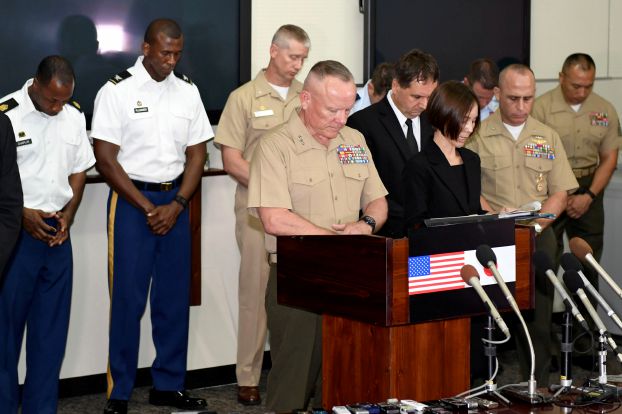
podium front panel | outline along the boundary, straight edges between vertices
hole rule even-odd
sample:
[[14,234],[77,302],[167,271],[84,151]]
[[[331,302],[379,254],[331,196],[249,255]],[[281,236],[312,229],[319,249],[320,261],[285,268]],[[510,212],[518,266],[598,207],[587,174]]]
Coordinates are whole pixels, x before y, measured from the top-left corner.
[[[497,220],[491,221],[422,228],[409,233],[409,275],[411,295],[409,299],[410,307],[410,322],[413,323],[462,317],[486,313],[487,311],[479,297],[460,277],[460,268],[467,263],[479,269],[480,279],[484,289],[500,310],[512,310],[492,275],[485,275],[484,270],[475,257],[475,251],[479,245],[488,245],[496,251],[510,252],[504,257],[497,253],[497,265],[503,277],[502,267],[513,276],[507,284],[513,295],[518,275],[516,264],[515,241],[515,228],[513,220]],[[412,282],[419,279],[424,281]]]

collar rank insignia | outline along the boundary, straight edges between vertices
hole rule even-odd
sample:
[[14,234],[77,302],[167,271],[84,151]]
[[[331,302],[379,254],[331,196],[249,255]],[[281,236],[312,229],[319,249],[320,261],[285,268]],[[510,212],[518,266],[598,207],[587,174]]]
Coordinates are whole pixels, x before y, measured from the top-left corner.
[[340,164],[365,164],[369,163],[369,159],[364,147],[360,145],[356,145],[340,144],[337,149],[337,153]]

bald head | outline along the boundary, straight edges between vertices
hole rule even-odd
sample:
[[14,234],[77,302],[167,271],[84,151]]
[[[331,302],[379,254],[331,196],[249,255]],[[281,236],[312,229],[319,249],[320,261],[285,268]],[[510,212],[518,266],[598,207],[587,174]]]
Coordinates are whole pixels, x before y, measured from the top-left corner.
[[499,86],[496,91],[499,102],[499,111],[503,122],[512,126],[520,126],[526,122],[533,105],[535,94],[535,78],[533,72],[528,66],[521,64],[512,64],[501,71],[499,78]]
[[301,109],[300,116],[309,132],[320,144],[327,146],[330,140],[336,138],[341,130],[345,126],[350,110],[354,103],[356,94],[356,87],[351,73],[345,66],[338,62],[329,60],[316,63],[311,69],[304,83],[303,90],[300,95],[301,103]]
[[183,34],[180,27],[177,22],[171,19],[156,19],[149,24],[145,32],[144,38],[144,42],[149,44],[153,44],[156,40],[159,33],[162,33],[165,37],[173,39],[180,39]]
[[502,83],[508,79],[508,78],[512,78],[516,75],[528,77],[532,80],[535,88],[535,77],[532,70],[528,66],[521,64],[515,63],[517,64],[512,64],[508,66],[502,70],[499,76],[499,87],[502,88]]

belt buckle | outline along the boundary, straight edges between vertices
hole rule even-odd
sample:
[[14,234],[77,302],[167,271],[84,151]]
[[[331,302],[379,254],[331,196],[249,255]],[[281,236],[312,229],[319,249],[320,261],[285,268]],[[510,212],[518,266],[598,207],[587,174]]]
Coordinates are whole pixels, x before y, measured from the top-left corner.
[[162,182],[164,183],[160,183],[160,187],[161,191],[169,191],[173,189],[173,182]]

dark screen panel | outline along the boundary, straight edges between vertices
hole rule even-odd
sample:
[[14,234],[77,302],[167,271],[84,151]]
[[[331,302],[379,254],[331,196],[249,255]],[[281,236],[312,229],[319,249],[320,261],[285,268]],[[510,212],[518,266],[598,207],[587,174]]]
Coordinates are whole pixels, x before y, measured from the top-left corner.
[[[60,54],[70,59],[76,72],[77,81],[74,96],[81,104],[89,119],[92,112],[95,95],[108,78],[132,65],[141,53],[141,45],[145,29],[151,20],[161,17],[173,18],[180,23],[185,37],[184,54],[176,70],[189,76],[199,88],[203,102],[212,122],[216,122],[230,92],[249,78],[250,62],[246,55],[250,56],[250,27],[241,27],[241,24],[249,24],[250,0],[229,1],[211,0],[104,0],[95,1],[73,0],[32,0],[26,1],[4,0],[1,7],[0,24],[4,33],[0,38],[0,64],[5,69],[0,80],[0,97],[20,88],[26,80],[34,75],[38,63],[45,55]],[[111,45],[115,46],[113,50],[103,51]],[[244,63],[248,68],[241,68],[241,59]]]
[[430,53],[438,60],[442,81],[451,79],[462,80],[468,70],[470,62],[479,58],[488,57],[502,65],[506,62],[518,62],[529,64],[530,18],[530,0],[522,0],[368,0],[366,9],[367,37],[369,56],[366,69],[370,73],[377,64],[387,61],[395,61],[404,53],[413,48],[418,48]]

